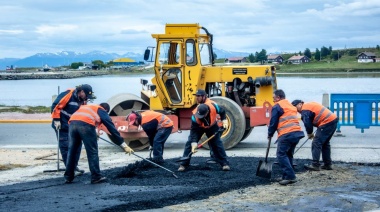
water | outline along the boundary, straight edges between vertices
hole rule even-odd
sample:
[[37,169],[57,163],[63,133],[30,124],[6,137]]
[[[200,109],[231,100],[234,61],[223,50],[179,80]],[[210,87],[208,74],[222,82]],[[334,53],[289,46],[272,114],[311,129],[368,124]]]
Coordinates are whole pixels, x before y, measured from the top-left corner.
[[[140,96],[141,87],[140,80],[142,78],[150,81],[153,75],[135,75],[131,76],[121,75],[113,75],[111,76],[103,76],[67,79],[26,80],[0,80],[0,105],[31,106],[51,106],[52,96],[58,94],[58,85],[61,92],[69,88],[73,88],[77,85],[82,84],[91,84],[97,98],[93,103],[99,103],[107,101],[114,95],[122,93],[131,93]],[[380,85],[379,80],[380,76],[371,74],[369,75],[350,75],[345,74],[341,75],[325,75],[321,76],[309,75],[298,76],[290,75],[278,75],[278,88],[285,90],[287,98],[291,101],[295,99],[301,99],[305,101],[313,101],[322,102],[323,93],[380,93]]]

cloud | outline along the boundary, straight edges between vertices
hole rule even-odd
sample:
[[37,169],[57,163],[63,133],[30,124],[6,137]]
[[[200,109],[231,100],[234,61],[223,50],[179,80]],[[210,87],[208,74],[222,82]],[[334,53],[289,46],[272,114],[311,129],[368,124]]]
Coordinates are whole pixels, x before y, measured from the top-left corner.
[[[155,41],[150,35],[164,33],[166,23],[198,23],[209,30],[214,36],[214,47],[230,51],[245,51],[250,53],[265,49],[279,52],[286,51],[297,51],[307,48],[313,49],[332,45],[335,49],[346,45],[365,46],[376,46],[379,41],[380,30],[376,23],[380,23],[380,0],[342,0],[335,2],[328,0],[311,0],[305,1],[293,0],[281,1],[257,0],[253,1],[243,0],[230,1],[224,0],[210,0],[206,2],[202,0],[149,0],[141,1],[123,0],[97,1],[81,0],[75,1],[51,0],[37,0],[33,1],[23,0],[14,1],[3,0],[0,8],[0,12],[4,18],[0,19],[0,48],[8,51],[0,51],[0,58],[9,57],[25,57],[41,52],[55,52],[63,50],[86,52],[97,50],[116,53],[135,52],[141,52],[148,46],[154,45]],[[372,38],[359,40],[368,36]]]
[[7,35],[7,34],[9,35],[13,35],[25,33],[24,32],[23,30],[0,30],[0,34]]

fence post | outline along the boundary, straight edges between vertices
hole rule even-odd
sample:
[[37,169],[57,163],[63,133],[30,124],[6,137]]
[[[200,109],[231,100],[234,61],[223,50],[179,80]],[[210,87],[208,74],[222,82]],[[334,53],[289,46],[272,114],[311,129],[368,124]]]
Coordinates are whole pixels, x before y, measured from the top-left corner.
[[327,108],[331,107],[330,106],[329,99],[329,94],[328,93],[324,93],[322,99],[322,105]]

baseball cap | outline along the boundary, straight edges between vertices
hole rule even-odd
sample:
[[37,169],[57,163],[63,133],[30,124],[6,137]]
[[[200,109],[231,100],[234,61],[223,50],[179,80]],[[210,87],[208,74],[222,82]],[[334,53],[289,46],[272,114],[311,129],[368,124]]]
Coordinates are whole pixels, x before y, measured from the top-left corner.
[[305,103],[301,100],[294,100],[291,104],[294,106],[298,105],[300,103]]
[[196,112],[195,116],[200,119],[203,118],[204,118],[204,117],[207,113],[209,109],[208,110],[208,106],[204,104],[200,104],[197,108],[197,112]]
[[205,96],[206,96],[206,94],[205,90],[201,89],[198,89],[196,93],[194,95],[200,96],[198,95]]
[[93,95],[94,91],[93,93],[92,88],[91,86],[87,84],[83,84],[82,86],[81,84],[81,88],[85,93],[87,98],[90,99],[95,99],[96,97],[97,96]]
[[135,124],[134,123],[135,121],[137,117],[138,116],[134,113],[130,113],[128,116],[129,125]]

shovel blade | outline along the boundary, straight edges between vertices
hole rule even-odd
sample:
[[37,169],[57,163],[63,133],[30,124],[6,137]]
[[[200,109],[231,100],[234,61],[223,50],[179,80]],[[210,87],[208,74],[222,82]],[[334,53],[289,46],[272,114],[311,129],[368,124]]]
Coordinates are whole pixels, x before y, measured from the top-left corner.
[[257,166],[256,176],[263,177],[261,178],[266,178],[270,179],[271,178],[272,168],[272,163],[265,162],[261,160],[259,162],[258,168]]

